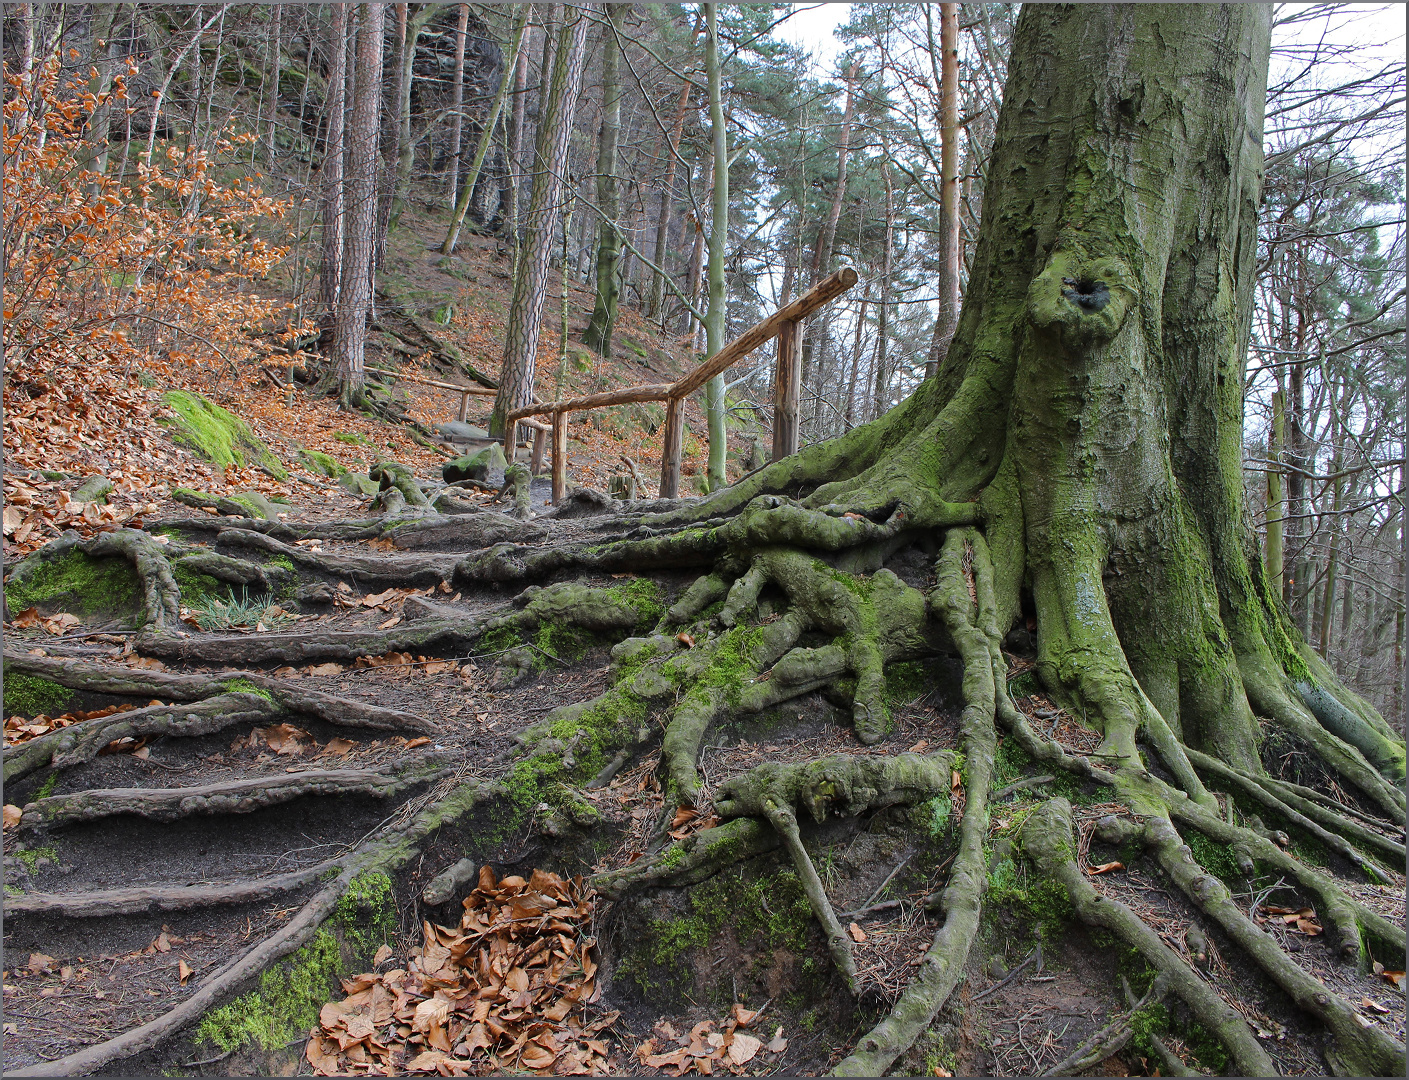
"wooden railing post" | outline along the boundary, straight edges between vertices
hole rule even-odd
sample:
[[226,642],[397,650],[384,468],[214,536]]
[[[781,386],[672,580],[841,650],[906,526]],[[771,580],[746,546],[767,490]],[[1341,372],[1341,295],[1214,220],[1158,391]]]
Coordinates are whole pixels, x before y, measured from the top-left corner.
[[566,492],[567,441],[566,432],[568,414],[560,410],[552,412],[552,504],[557,505]]
[[534,477],[541,475],[548,432],[543,426],[533,428],[533,437],[531,467],[531,472]]
[[798,321],[787,321],[780,326],[777,341],[777,355],[775,372],[774,413],[772,460],[777,461],[795,453],[798,447],[799,427],[799,389],[801,378],[801,356],[797,347]]
[[468,393],[461,393],[457,418],[459,422],[466,422],[468,413],[468,403],[470,396]]
[[685,399],[681,396],[668,399],[666,406],[666,416],[663,434],[663,450],[659,496],[663,498],[678,498],[683,440],[683,415]]

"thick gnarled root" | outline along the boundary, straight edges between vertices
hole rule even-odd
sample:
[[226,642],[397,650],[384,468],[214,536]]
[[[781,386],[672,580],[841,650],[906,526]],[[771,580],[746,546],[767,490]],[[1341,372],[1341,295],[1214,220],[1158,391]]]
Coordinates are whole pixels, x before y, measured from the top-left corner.
[[836,1066],[835,1075],[883,1076],[897,1057],[911,1046],[932,1021],[957,984],[978,931],[986,873],[983,846],[988,827],[987,801],[996,744],[994,720],[996,702],[995,665],[1001,662],[991,567],[985,542],[975,530],[955,529],[947,537],[936,567],[938,580],[930,603],[944,621],[964,663],[963,692],[966,704],[960,719],[966,770],[964,813],[960,823],[960,845],[953,862],[950,877],[938,900],[945,917],[915,976],[885,1018],[860,1040],[854,1052]]

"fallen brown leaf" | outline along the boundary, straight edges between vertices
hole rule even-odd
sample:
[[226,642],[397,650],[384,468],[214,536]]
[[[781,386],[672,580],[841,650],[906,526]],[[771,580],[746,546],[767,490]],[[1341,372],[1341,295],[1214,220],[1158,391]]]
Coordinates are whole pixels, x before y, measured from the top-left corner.
[[855,943],[863,943],[867,940],[867,936],[862,928],[855,922],[851,922],[848,927],[848,932]]
[[3,809],[3,829],[9,829],[18,825],[22,817],[23,810],[18,806],[13,804],[4,804]]

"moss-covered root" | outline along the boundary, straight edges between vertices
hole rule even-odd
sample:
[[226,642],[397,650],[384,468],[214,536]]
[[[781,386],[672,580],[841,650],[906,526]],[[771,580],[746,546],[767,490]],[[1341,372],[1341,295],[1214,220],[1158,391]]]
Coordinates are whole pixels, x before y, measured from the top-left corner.
[[1334,1036],[1334,1045],[1326,1048],[1327,1059],[1338,1076],[1405,1076],[1406,1049],[1377,1026],[1363,1027],[1354,1008],[1295,963],[1270,935],[1261,930],[1235,905],[1223,884],[1201,868],[1169,819],[1155,817],[1148,820],[1142,838],[1173,882],[1273,979],[1299,1007],[1322,1021]]
[[801,841],[797,819],[790,806],[778,802],[770,798],[765,800],[763,811],[781,839],[795,866],[802,887],[814,914],[823,928],[829,951],[850,992],[855,995],[857,991],[857,974],[851,942],[841,925],[827,896],[819,876]]
[[1079,1076],[1125,1048],[1134,1037],[1134,1019],[1141,1010],[1160,1003],[1168,993],[1168,981],[1162,973],[1154,979],[1150,987],[1141,999],[1129,1002],[1130,1009],[1080,1043],[1074,1051],[1042,1074],[1048,1076]]
[[1328,876],[1307,865],[1265,838],[1247,829],[1228,824],[1223,819],[1187,802],[1171,803],[1170,815],[1183,824],[1190,825],[1217,843],[1230,845],[1262,863],[1278,875],[1294,881],[1314,900],[1318,913],[1341,954],[1348,958],[1363,957],[1366,947],[1362,931],[1381,940],[1397,954],[1405,953],[1406,937],[1404,926],[1390,921],[1347,894]]
[[949,880],[939,899],[945,918],[916,974],[886,1018],[861,1039],[855,1051],[836,1066],[835,1075],[880,1076],[921,1035],[957,985],[978,930],[986,871],[983,845],[988,829],[987,793],[990,785],[996,740],[994,717],[996,698],[994,671],[998,646],[991,560],[982,537],[973,529],[954,529],[949,532],[937,564],[938,578],[930,606],[942,616],[964,664],[963,691],[966,704],[960,719],[966,767],[964,813],[960,826],[960,842]]
[[521,462],[513,462],[505,471],[503,485],[492,501],[497,503],[504,495],[512,491],[514,498],[513,516],[521,520],[531,517],[531,496],[530,489],[532,478],[531,470]]
[[1389,884],[1392,880],[1383,870],[1354,847],[1339,833],[1352,833],[1364,843],[1369,837],[1390,849],[1397,866],[1405,860],[1405,848],[1359,826],[1347,817],[1343,817],[1333,825],[1340,832],[1332,832],[1292,807],[1285,800],[1244,775],[1214,758],[1189,748],[1188,756],[1197,768],[1217,777],[1283,818],[1364,871],[1374,881]]
[[676,707],[662,740],[662,764],[669,796],[678,805],[693,805],[699,793],[697,762],[704,736],[711,722],[727,709],[740,708],[755,712],[804,691],[808,687],[789,682],[757,684],[756,677],[790,650],[804,627],[796,618],[786,617],[754,630],[739,626],[700,642],[666,662],[661,669],[662,678],[692,686]]
[[721,784],[713,800],[717,812],[726,819],[747,815],[767,815],[769,805],[804,806],[816,822],[823,822],[830,812],[852,816],[888,806],[916,804],[950,789],[953,754],[943,752],[930,755],[907,753],[885,757],[833,755],[810,762],[795,764],[764,763]]
[[1104,928],[1140,952],[1141,956],[1168,981],[1171,989],[1186,1003],[1196,1020],[1219,1038],[1244,1076],[1277,1076],[1273,1062],[1261,1047],[1245,1020],[1160,939],[1159,935],[1126,905],[1100,894],[1080,871],[1074,859],[1070,803],[1059,797],[1044,803],[1027,819],[1020,837],[1024,850],[1044,876],[1055,879],[1065,887],[1078,917],[1089,925]]
[[[430,509],[431,503],[422,491],[412,472],[407,466],[394,462],[378,462],[369,469],[369,478],[379,483],[378,504],[383,513],[394,514],[408,506]],[[400,496],[399,500],[394,496],[388,497],[393,490]]]
[[658,885],[683,887],[696,884],[745,859],[774,850],[779,842],[777,831],[755,818],[741,816],[715,828],[696,833],[626,867],[594,876],[590,883],[598,893],[611,900],[618,900],[632,891]]
[[93,559],[116,556],[131,563],[142,587],[143,605],[143,622],[147,628],[160,631],[179,624],[180,591],[162,546],[150,534],[139,530],[124,528],[98,535],[85,541],[71,530],[16,567],[9,584],[9,590],[20,593],[31,568],[55,562],[74,551]]

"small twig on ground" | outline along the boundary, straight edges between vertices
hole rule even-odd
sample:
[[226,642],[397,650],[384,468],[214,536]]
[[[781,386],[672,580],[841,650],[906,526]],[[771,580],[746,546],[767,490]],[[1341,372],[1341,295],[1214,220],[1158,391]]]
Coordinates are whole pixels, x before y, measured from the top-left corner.
[[1038,965],[1038,970],[1041,971],[1041,962],[1042,950],[1040,940],[1033,951],[1021,962],[997,983],[976,995],[971,1000],[975,1002],[982,1000],[1010,983],[1024,970],[1035,961]]

